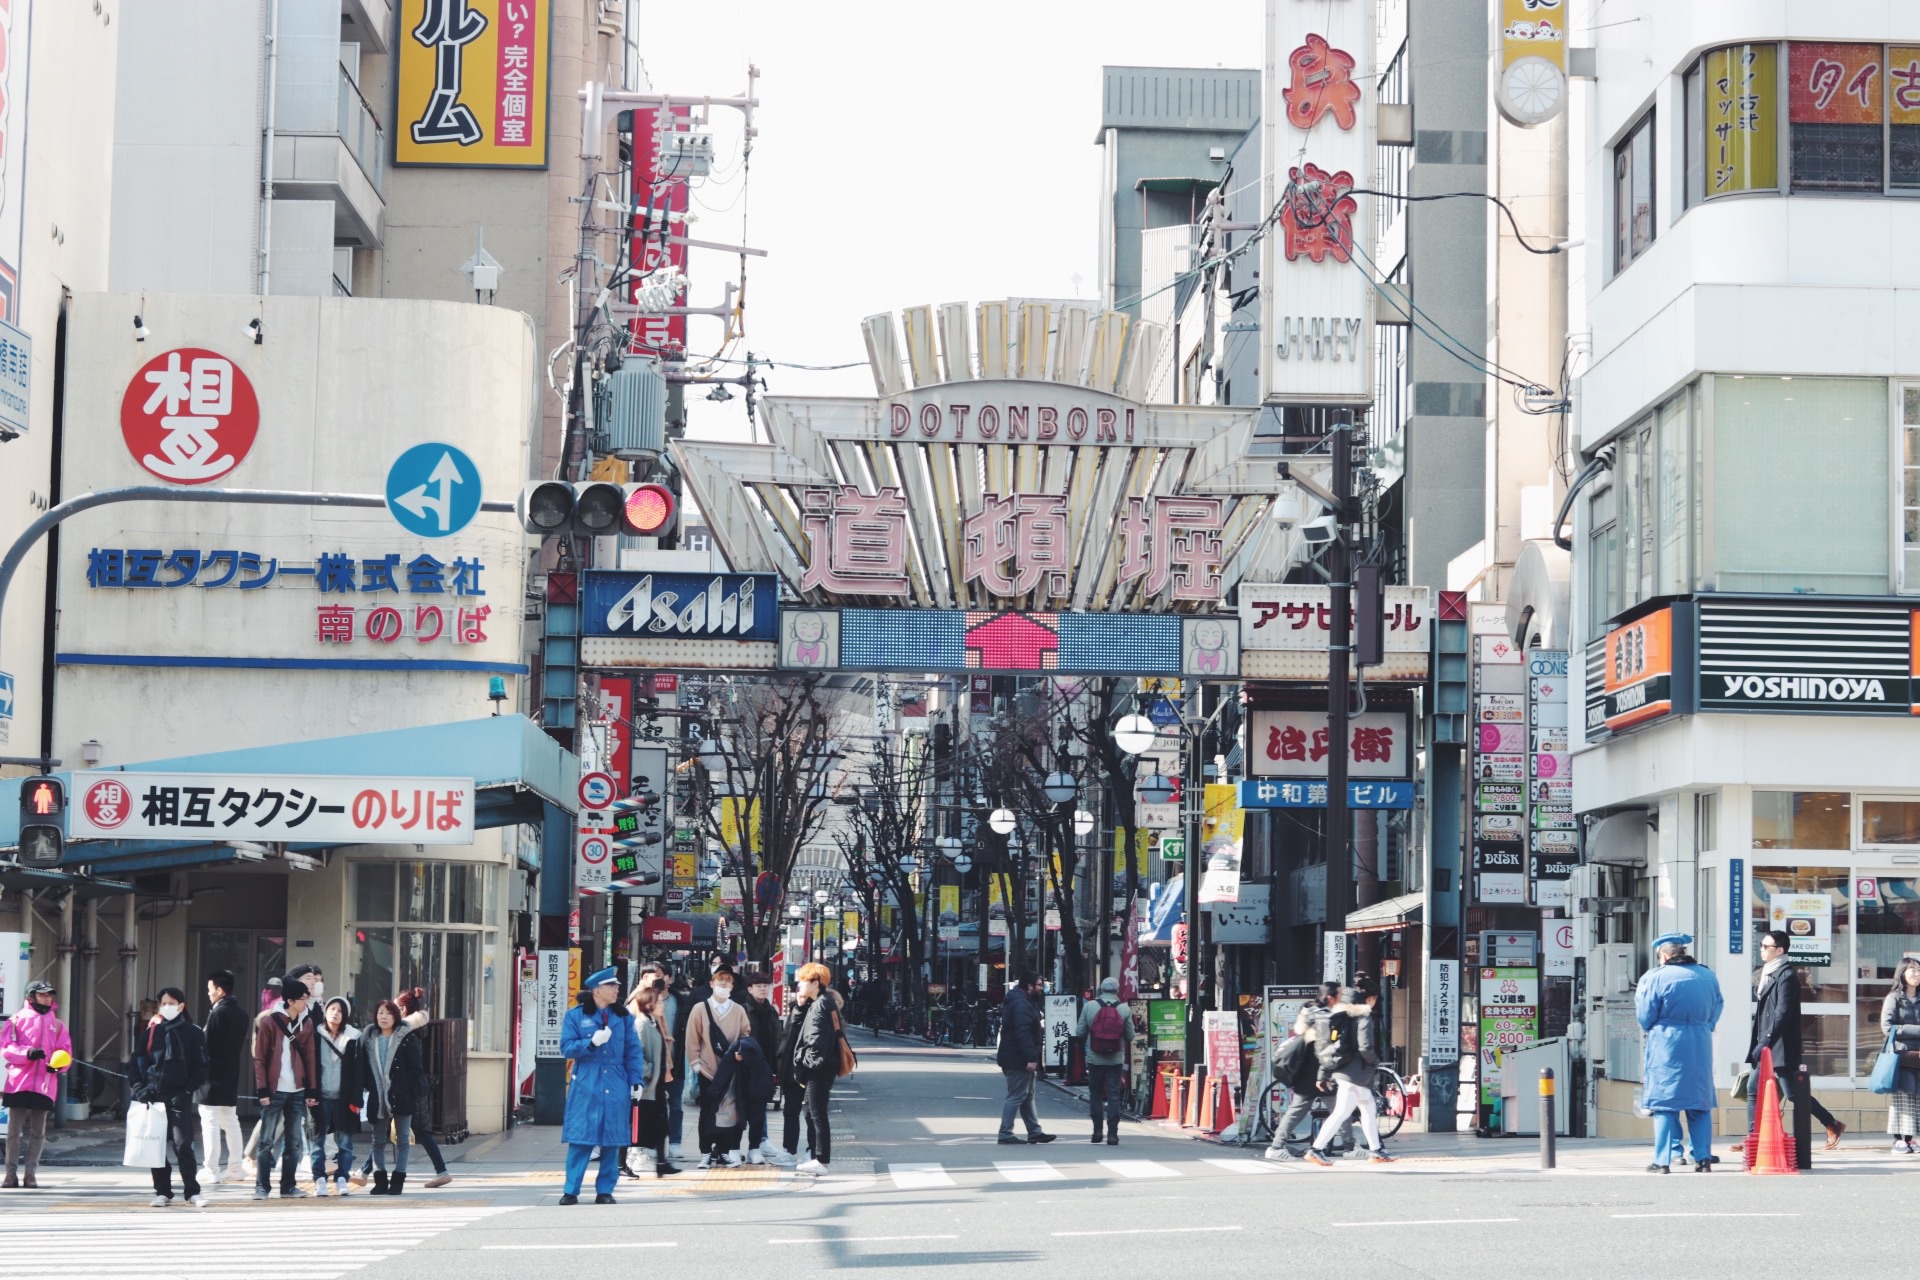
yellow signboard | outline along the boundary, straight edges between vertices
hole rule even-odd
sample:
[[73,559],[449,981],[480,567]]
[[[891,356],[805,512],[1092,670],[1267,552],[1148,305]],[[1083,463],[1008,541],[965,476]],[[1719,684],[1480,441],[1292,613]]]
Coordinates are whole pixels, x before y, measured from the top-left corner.
[[675,853],[672,857],[672,872],[675,883],[682,887],[691,887],[698,878],[697,865],[697,855],[693,853]]
[[854,937],[859,935],[859,913],[854,910],[847,910],[842,913],[841,933],[845,937]]
[[937,923],[941,925],[959,925],[960,889],[958,885],[940,885],[939,890],[939,906],[940,914]]
[[1705,137],[1704,195],[1708,198],[1734,193],[1775,189],[1778,184],[1778,114],[1777,45],[1769,44],[1738,45],[1709,52],[1705,57],[1703,106]]
[[395,164],[404,165],[519,168],[547,167],[551,0],[400,0],[396,49]]
[[751,812],[751,853],[762,853],[762,835],[759,800],[728,796],[721,799],[721,840],[728,850],[738,852],[741,848],[744,835],[742,817],[744,811]]

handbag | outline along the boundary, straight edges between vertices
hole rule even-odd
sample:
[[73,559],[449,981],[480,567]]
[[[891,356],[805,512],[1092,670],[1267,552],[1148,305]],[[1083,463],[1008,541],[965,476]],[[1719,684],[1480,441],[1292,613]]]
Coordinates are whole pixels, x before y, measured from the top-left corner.
[[168,1119],[165,1104],[136,1102],[130,1104],[127,1119],[127,1133],[122,1166],[149,1170],[162,1167],[168,1163],[167,1142]]
[[1886,1095],[1896,1091],[1900,1072],[1900,1055],[1894,1046],[1894,1035],[1889,1031],[1882,1051],[1876,1055],[1869,1079],[1869,1090],[1876,1095]]
[[837,1010],[830,1014],[836,1034],[839,1050],[839,1057],[836,1074],[837,1079],[851,1076],[857,1068],[858,1059],[847,1038]]
[[1731,1092],[1732,1100],[1747,1100],[1750,1096],[1752,1077],[1752,1070],[1750,1066],[1742,1066],[1736,1076]]

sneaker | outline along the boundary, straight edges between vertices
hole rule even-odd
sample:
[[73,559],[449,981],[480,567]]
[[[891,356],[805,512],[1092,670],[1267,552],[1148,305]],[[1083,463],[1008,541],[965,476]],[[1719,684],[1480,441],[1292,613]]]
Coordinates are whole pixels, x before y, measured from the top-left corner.
[[1042,1132],[1037,1132],[1029,1135],[1028,1142],[1035,1145],[1050,1143],[1055,1140],[1056,1135]]
[[768,1164],[780,1164],[785,1153],[769,1139],[760,1146],[759,1151]]
[[792,1167],[798,1163],[798,1157],[783,1150],[777,1149],[766,1153],[767,1164],[784,1167]]
[[313,1194],[321,1198],[325,1198],[331,1194],[331,1187],[326,1179],[322,1178],[315,1181]]
[[1319,1167],[1332,1167],[1332,1163],[1320,1149],[1314,1148],[1309,1148],[1304,1157],[1307,1162]]
[[1382,1149],[1376,1149],[1370,1153],[1369,1164],[1384,1164],[1397,1162],[1397,1158],[1388,1154]]
[[209,1168],[201,1171],[200,1180],[204,1187],[218,1187],[222,1181],[222,1174],[216,1169]]
[[351,1186],[349,1178],[337,1176],[334,1182],[336,1196],[343,1198],[351,1194]]
[[270,1195],[268,1188],[259,1186],[255,1186],[252,1195],[252,1199],[256,1201],[263,1201],[268,1199]]
[[189,1198],[189,1202],[197,1208],[206,1209],[210,1203],[209,1197],[204,1193],[194,1195]]
[[694,1167],[700,1170],[708,1170],[716,1167],[716,1162],[715,1157],[711,1152],[702,1156]]
[[669,1161],[679,1161],[685,1159],[681,1144],[677,1143],[670,1143],[668,1147],[668,1157]]
[[449,1184],[452,1180],[450,1173],[442,1169],[423,1184],[427,1189],[435,1188]]
[[1283,1146],[1274,1146],[1266,1149],[1263,1154],[1262,1159],[1273,1162],[1291,1162],[1300,1158],[1295,1156]]
[[1708,1173],[1712,1171],[1712,1163],[1708,1162],[1702,1162],[1695,1166],[1695,1172]]
[[161,1208],[168,1207],[172,1201],[171,1195],[155,1195],[150,1201],[150,1207]]
[[760,1165],[766,1163],[765,1157],[761,1149],[755,1148],[748,1151],[745,1158],[747,1163],[751,1165]]
[[311,1198],[312,1193],[298,1186],[281,1188],[280,1199],[294,1199]]
[[827,1174],[828,1166],[817,1160],[811,1158],[795,1167],[797,1173],[817,1176]]
[[743,1164],[743,1159],[739,1151],[728,1151],[724,1157],[724,1163],[726,1167],[738,1167]]
[[1906,1138],[1895,1137],[1891,1144],[1891,1153],[1898,1154],[1910,1153],[1911,1149]]

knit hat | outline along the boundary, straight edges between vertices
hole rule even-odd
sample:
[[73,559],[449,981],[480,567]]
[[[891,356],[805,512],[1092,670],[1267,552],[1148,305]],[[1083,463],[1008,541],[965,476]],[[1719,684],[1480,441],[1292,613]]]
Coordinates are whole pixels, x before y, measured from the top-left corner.
[[345,1017],[350,1019],[353,1011],[350,999],[344,995],[337,995],[327,999],[325,1007],[330,1008],[336,1004],[342,1006]]
[[1110,976],[1102,979],[1099,990],[1102,995],[1117,995],[1119,988],[1117,977]]
[[295,978],[287,978],[282,980],[280,986],[281,996],[283,1000],[289,1003],[306,997],[310,994],[305,983]]

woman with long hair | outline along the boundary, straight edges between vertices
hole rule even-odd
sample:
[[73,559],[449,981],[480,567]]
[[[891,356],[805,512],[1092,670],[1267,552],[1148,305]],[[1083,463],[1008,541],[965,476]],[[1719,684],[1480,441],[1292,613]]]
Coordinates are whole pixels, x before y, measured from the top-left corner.
[[805,1010],[793,1047],[791,1072],[794,1080],[804,1087],[804,1111],[810,1136],[811,1157],[797,1166],[798,1173],[817,1175],[828,1173],[831,1157],[831,1141],[829,1125],[829,1095],[841,1065],[840,1041],[844,1033],[840,1013],[840,996],[832,988],[832,971],[825,965],[815,962],[802,966],[796,975],[797,999]]
[[668,1051],[669,1040],[664,1023],[663,1005],[668,985],[667,977],[657,966],[646,966],[640,971],[634,991],[627,1001],[643,1053],[644,1079],[636,1088],[633,1147],[652,1153],[656,1177],[669,1177],[680,1172],[667,1156],[668,1125],[666,1093],[673,1086]]
[[[413,1141],[425,1151],[435,1171],[435,1175],[424,1184],[429,1189],[444,1186],[452,1181],[445,1159],[432,1134],[430,1118],[427,1114],[429,1101],[424,1083],[420,1103],[411,1117]],[[394,1001],[404,1014],[403,1029],[408,1033],[417,1032],[430,1021],[425,990],[417,986],[399,994]],[[427,1079],[423,1068],[421,1080]]]
[[[426,1078],[418,1042],[404,1027],[405,1015],[394,1000],[382,1000],[376,1007],[364,1041],[369,1086],[367,1114],[371,1136],[371,1159],[374,1170],[374,1187],[369,1194],[382,1196],[404,1194],[412,1116],[425,1102]],[[389,1142],[394,1148],[394,1165],[390,1176],[385,1155]]]
[[1915,1135],[1920,1132],[1920,958],[1909,956],[1899,961],[1893,986],[1883,1001],[1881,1023],[1884,1034],[1891,1037],[1892,1047],[1900,1056],[1894,1091],[1888,1097],[1888,1129],[1894,1153],[1916,1154]]

